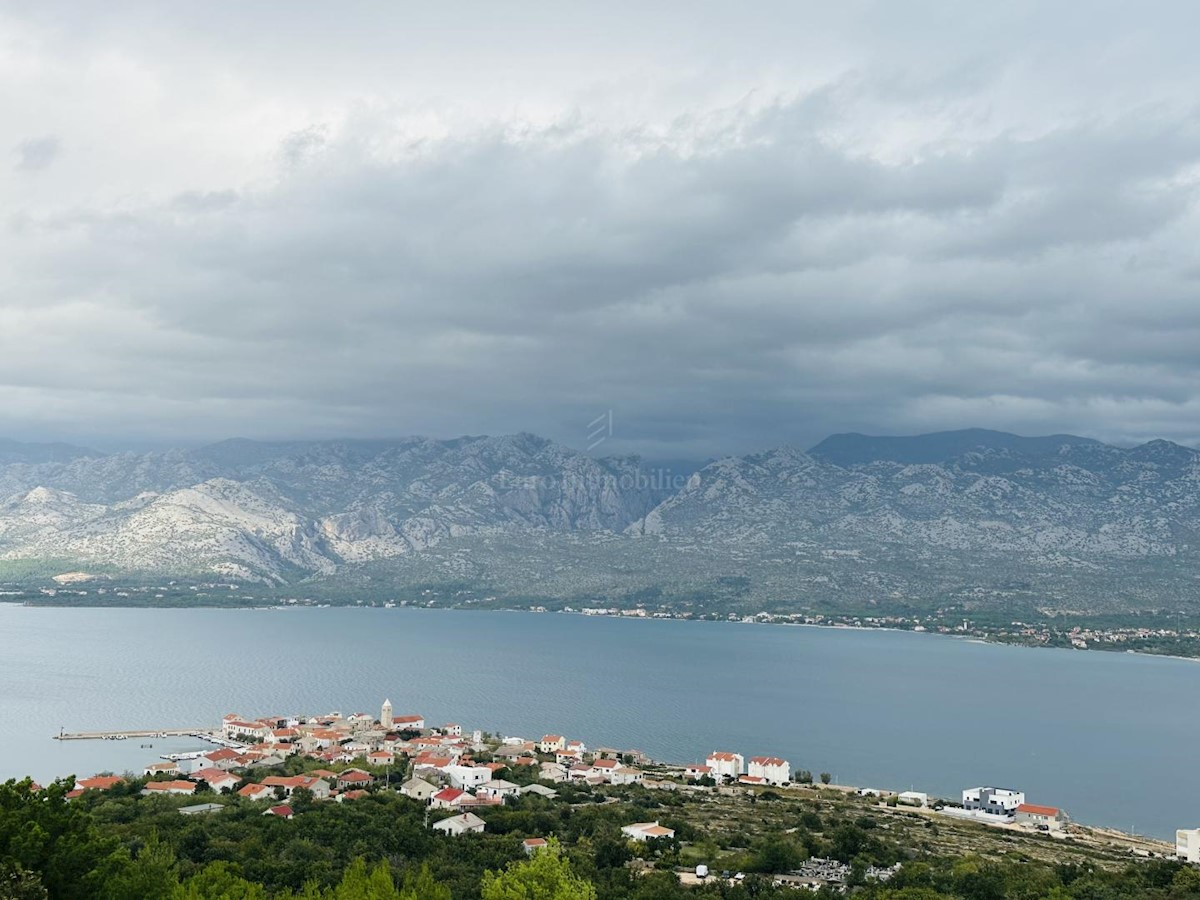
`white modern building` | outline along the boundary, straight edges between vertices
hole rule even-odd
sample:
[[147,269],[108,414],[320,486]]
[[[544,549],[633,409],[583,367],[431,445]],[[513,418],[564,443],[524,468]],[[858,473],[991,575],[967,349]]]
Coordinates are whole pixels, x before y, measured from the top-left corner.
[[749,762],[747,773],[750,777],[760,778],[768,784],[778,785],[790,782],[790,763],[780,758],[774,757],[752,757]]
[[962,791],[962,804],[964,809],[980,811],[993,815],[1004,816],[1013,816],[1017,808],[1025,803],[1025,796],[1023,792],[1000,788],[990,787],[978,787]]
[[484,784],[492,779],[492,770],[486,766],[470,766],[452,765],[445,768],[446,773],[452,786],[464,790],[472,790]]
[[735,753],[722,751],[715,751],[707,756],[706,763],[711,771],[712,777],[719,779],[727,777],[736,780],[744,771],[745,767],[743,755]]
[[1190,863],[1200,863],[1200,828],[1180,829],[1176,831],[1176,859]]

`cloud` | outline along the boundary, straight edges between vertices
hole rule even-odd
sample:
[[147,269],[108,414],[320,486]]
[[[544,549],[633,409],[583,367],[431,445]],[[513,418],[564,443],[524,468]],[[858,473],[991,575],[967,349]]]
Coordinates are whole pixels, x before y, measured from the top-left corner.
[[61,152],[61,142],[56,136],[45,136],[21,141],[16,148],[17,161],[14,166],[18,171],[27,172],[34,172],[43,170],[52,165]]
[[[80,45],[89,65],[127,87],[115,118],[142,111],[129,135],[113,134],[134,161],[101,154],[106,178],[88,180],[65,159],[34,186],[16,186],[0,249],[14,264],[0,274],[0,430],[32,436],[199,438],[537,431],[583,448],[591,420],[611,408],[615,434],[603,449],[677,457],[813,442],[832,430],[907,431],[980,425],[1036,432],[1072,430],[1123,441],[1158,435],[1200,441],[1196,238],[1200,139],[1183,47],[1132,26],[1106,7],[1110,29],[1061,41],[1024,38],[1034,12],[1004,11],[989,26],[951,21],[951,41],[912,34],[912,46],[893,51],[867,3],[846,19],[828,18],[799,40],[813,55],[798,63],[763,32],[762,59],[735,52],[713,63],[715,33],[683,32],[674,51],[692,64],[647,85],[635,73],[660,69],[634,18],[605,25],[629,36],[628,60],[598,31],[577,47],[581,60],[609,59],[606,71],[554,56],[550,37],[531,38],[529,56],[558,79],[506,52],[511,81],[450,72],[439,56],[422,60],[446,79],[414,95],[380,73],[401,63],[377,48],[324,59],[328,78],[305,100],[261,66],[287,67],[289,48],[241,70],[209,33],[156,19],[162,41],[150,51],[117,24],[66,37],[42,20],[26,27]],[[212,95],[191,97],[161,46],[208,60],[216,74]],[[1104,61],[1140,61],[1142,93],[1110,94]],[[50,72],[81,103],[87,91],[71,76]],[[1069,85],[1057,76],[1074,69],[1096,75]]]

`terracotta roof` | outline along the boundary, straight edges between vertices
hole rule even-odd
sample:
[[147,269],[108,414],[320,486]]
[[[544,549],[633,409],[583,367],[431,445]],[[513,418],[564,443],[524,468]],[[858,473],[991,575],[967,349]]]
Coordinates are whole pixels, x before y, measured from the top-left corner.
[[195,780],[203,780],[209,782],[223,780],[231,780],[235,781],[239,780],[236,776],[232,775],[228,772],[214,767],[208,767],[193,773],[191,777]]
[[1028,804],[1021,804],[1016,808],[1016,812],[1053,817],[1057,817],[1061,811],[1057,808],[1053,807]]
[[752,763],[765,766],[780,766],[784,765],[786,761],[777,757],[752,757],[750,761]]
[[446,788],[433,795],[433,799],[442,802],[453,802],[465,795],[464,791],[452,788]]
[[161,791],[168,792],[173,790],[178,791],[194,792],[196,785],[190,781],[178,780],[173,781],[155,782],[148,782],[144,789],[150,791]]
[[714,759],[725,761],[735,761],[737,758],[737,754],[721,751],[710,753],[707,759],[711,760]]
[[528,838],[523,841],[523,845],[527,847],[537,847],[544,846],[548,843],[546,839],[542,838]]
[[278,805],[270,808],[267,812],[272,815],[283,817],[290,817],[294,815],[292,807],[285,805]]
[[76,781],[76,788],[82,790],[107,790],[123,781],[122,777],[114,776],[95,776],[90,778],[80,779]]

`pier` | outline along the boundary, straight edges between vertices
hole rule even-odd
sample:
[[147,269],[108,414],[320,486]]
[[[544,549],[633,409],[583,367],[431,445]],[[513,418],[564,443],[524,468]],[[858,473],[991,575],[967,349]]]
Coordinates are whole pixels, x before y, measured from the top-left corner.
[[194,737],[212,741],[217,729],[209,728],[194,728],[129,730],[123,731],[69,732],[63,731],[53,737],[57,740],[122,740],[132,738],[178,737]]

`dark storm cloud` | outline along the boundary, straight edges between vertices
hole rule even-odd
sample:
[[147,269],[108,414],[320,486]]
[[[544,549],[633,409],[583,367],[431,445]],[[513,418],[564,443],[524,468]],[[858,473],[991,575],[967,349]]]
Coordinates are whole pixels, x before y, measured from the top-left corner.
[[[338,115],[284,128],[259,155],[264,165],[236,179],[205,171],[176,178],[178,190],[130,191],[104,199],[28,199],[9,219],[2,241],[13,263],[0,279],[0,426],[10,431],[134,437],[309,436],[533,430],[583,447],[589,420],[612,409],[615,435],[605,448],[677,457],[815,440],[834,430],[908,431],[983,425],[1037,432],[1072,430],[1123,441],[1161,435],[1192,442],[1200,438],[1200,312],[1196,193],[1200,178],[1200,125],[1190,97],[1135,96],[1104,104],[1084,83],[1070,104],[1062,80],[1032,90],[1016,24],[976,37],[979,63],[931,55],[924,70],[884,63],[778,81],[720,102],[705,95],[668,116],[565,110],[443,118],[386,98],[343,104]],[[1086,71],[1095,47],[1059,48]],[[634,101],[636,90],[603,88]]]

